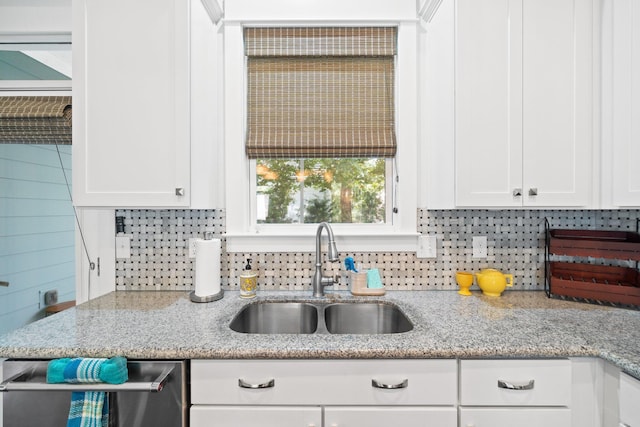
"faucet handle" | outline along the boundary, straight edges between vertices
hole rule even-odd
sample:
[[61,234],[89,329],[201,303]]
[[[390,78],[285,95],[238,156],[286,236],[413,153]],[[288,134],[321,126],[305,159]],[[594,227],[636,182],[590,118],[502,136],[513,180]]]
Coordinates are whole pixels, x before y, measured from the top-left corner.
[[321,280],[322,287],[323,286],[329,286],[337,284],[339,284],[340,280],[340,276],[337,274],[333,276],[323,276]]

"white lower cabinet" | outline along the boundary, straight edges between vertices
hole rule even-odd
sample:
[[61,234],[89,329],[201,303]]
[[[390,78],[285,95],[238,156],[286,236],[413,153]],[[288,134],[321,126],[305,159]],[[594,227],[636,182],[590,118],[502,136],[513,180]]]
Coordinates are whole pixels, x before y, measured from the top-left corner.
[[619,398],[619,411],[620,427],[640,427],[640,381],[624,373],[620,373]]
[[529,427],[559,427],[572,425],[571,403],[572,391],[572,365],[569,359],[530,360],[501,360],[461,360],[460,365],[460,427],[505,427],[510,426]]
[[[582,383],[595,384],[593,378],[582,371],[596,369],[598,365],[587,360],[559,359],[539,359],[429,360],[194,360],[191,364],[191,427],[362,427],[386,427],[391,426],[414,427],[512,427],[601,426],[597,416],[576,417],[572,411],[585,412],[592,401],[593,387]],[[630,415],[625,424],[634,427],[640,427],[632,416],[638,416],[636,403],[631,403],[626,409]],[[633,402],[640,402],[640,397],[632,397]]]
[[324,414],[326,427],[355,427],[359,426],[374,427],[387,427],[391,426],[414,427],[428,427],[433,426],[452,427],[457,425],[457,415],[455,407],[443,408],[415,407],[407,407],[403,408],[393,407],[327,407]]
[[515,426],[522,427],[565,427],[571,425],[571,413],[569,408],[460,408],[460,427],[511,427]]
[[400,425],[404,427],[424,427],[428,426],[453,427],[457,426],[457,360],[194,360],[191,364],[191,427],[244,427],[261,426],[340,427]]
[[196,360],[191,363],[191,402],[196,405],[315,405],[320,406],[343,405],[369,405],[384,406],[407,405],[446,405],[455,406],[457,399],[457,360],[212,360],[208,361]]
[[191,426],[202,427],[206,426],[221,427],[321,427],[324,412],[324,427],[355,427],[359,426],[378,427],[400,426],[405,427],[428,427],[432,426],[453,427],[457,426],[457,413],[455,407],[441,408],[417,407],[331,407],[245,406],[226,406],[196,405],[191,410]]
[[289,427],[322,427],[322,409],[318,407],[263,407],[213,406],[199,405],[192,407],[190,415],[190,426],[195,427]]

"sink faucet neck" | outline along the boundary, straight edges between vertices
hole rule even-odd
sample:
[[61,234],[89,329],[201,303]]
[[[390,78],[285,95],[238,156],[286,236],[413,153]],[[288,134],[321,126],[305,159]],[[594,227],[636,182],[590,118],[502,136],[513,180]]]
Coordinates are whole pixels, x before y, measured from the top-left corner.
[[318,225],[316,236],[316,246],[315,271],[312,280],[313,296],[318,297],[322,297],[324,294],[324,287],[338,282],[331,277],[325,277],[322,273],[321,239],[323,229],[326,230],[328,238],[328,245],[327,256],[329,261],[334,262],[338,261],[338,252],[336,246],[333,232],[331,227],[327,222],[323,222]]

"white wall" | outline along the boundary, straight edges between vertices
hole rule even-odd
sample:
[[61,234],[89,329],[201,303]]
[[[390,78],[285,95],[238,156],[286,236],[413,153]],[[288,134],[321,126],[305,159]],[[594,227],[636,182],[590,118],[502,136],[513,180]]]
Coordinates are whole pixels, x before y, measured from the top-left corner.
[[72,25],[72,21],[71,6],[72,0],[0,0],[0,35],[8,34],[31,33],[71,33]]

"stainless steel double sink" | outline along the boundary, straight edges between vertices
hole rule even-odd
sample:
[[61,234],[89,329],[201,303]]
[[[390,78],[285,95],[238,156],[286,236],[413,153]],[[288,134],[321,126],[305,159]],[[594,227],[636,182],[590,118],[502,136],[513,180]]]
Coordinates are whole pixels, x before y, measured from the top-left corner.
[[236,332],[254,334],[314,334],[318,333],[341,334],[391,334],[407,332],[413,330],[413,325],[399,307],[394,304],[377,302],[293,302],[289,301],[281,302],[259,301],[244,306],[232,320],[229,327]]

